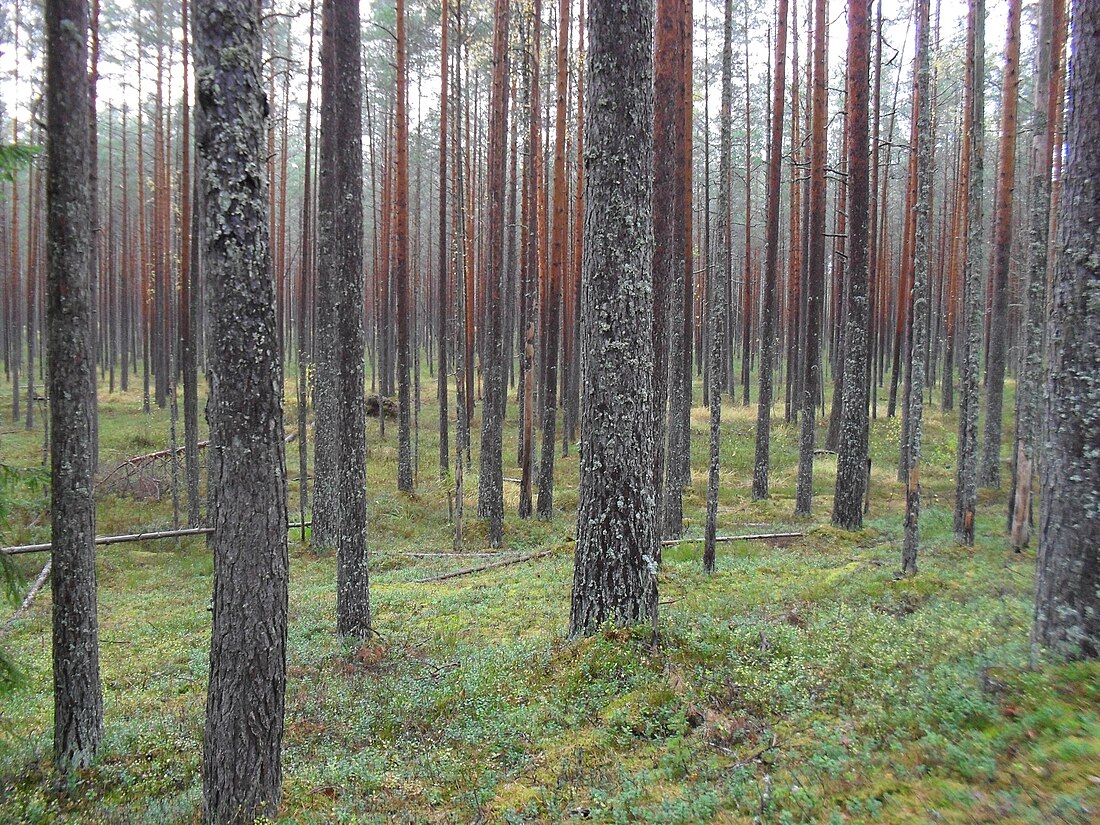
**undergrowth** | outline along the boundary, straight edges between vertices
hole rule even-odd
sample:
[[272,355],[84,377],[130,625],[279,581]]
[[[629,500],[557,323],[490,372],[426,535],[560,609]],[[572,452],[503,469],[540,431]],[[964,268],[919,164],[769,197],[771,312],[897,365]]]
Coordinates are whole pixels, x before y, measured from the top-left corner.
[[[406,555],[450,550],[449,482],[437,480],[434,412],[427,403],[421,413],[419,484],[413,497],[395,491],[396,423],[388,421],[384,441],[371,421],[368,477],[373,609],[378,638],[357,649],[335,638],[334,558],[317,556],[291,531],[290,628],[281,822],[949,822],[1096,822],[1100,810],[1100,666],[1047,661],[1030,649],[1034,553],[1012,554],[1003,537],[1003,494],[983,494],[976,548],[959,548],[951,536],[956,418],[929,407],[920,572],[898,579],[904,497],[896,479],[897,421],[883,417],[873,422],[873,501],[865,530],[847,534],[828,525],[836,457],[817,457],[813,520],[792,519],[797,431],[777,418],[773,427],[772,499],[750,501],[755,406],[724,408],[720,533],[803,530],[806,537],[783,544],[732,542],[720,545],[716,574],[701,570],[701,543],[667,548],[661,573],[659,634],[609,628],[587,641],[566,641],[576,495],[577,447],[557,463],[559,511],[551,523],[517,519],[518,487],[506,481],[508,550],[555,549],[540,560],[425,585],[415,580],[466,566],[461,560]],[[99,554],[99,615],[107,735],[93,767],[62,780],[50,765],[52,711],[48,588],[4,643],[26,678],[0,705],[0,823],[194,823],[198,817],[212,563],[202,538],[105,547]],[[167,447],[167,414],[142,415],[139,395],[102,395],[101,473],[127,457]],[[148,501],[114,494],[99,498],[100,534],[171,527],[170,497]],[[7,544],[48,538],[47,501],[31,485],[10,508]],[[694,483],[685,493],[686,532],[701,536],[705,495],[706,415],[693,414]],[[41,432],[4,432],[3,461],[12,467],[33,468],[41,462]],[[476,477],[467,474],[465,550],[484,550],[485,527],[472,518]],[[291,509],[297,508],[296,447],[290,445]],[[44,557],[17,558],[26,577],[34,577]],[[514,416],[505,446],[505,461],[515,462]]]

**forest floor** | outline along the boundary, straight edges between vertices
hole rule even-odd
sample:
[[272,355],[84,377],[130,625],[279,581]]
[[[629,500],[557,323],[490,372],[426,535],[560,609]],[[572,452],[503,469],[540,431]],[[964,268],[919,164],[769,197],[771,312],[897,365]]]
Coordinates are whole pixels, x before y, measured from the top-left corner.
[[[755,407],[724,406],[719,534],[805,530],[795,541],[721,543],[715,575],[702,573],[700,542],[666,548],[660,583],[660,634],[654,646],[648,632],[610,630],[578,643],[566,641],[577,491],[577,448],[557,461],[556,516],[551,523],[515,517],[519,486],[506,481],[506,552],[550,550],[539,559],[443,581],[416,581],[486,559],[409,556],[451,550],[447,486],[437,480],[436,416],[430,401],[422,409],[417,494],[395,492],[396,422],[369,422],[371,594],[378,639],[356,649],[334,636],[334,558],[317,556],[291,532],[289,642],[282,822],[945,822],[1094,823],[1100,820],[1100,665],[1030,661],[1035,549],[1013,555],[1004,536],[1004,492],[982,491],[976,548],[957,547],[951,533],[957,418],[939,412],[938,393],[925,425],[924,507],[918,575],[899,580],[904,494],[896,478],[898,419],[873,421],[873,497],[866,530],[848,535],[829,526],[836,456],[817,456],[812,520],[792,519],[798,432],[778,415],[773,428],[771,500],[751,501]],[[101,547],[97,574],[106,735],[95,765],[65,782],[51,768],[50,588],[1,644],[23,670],[24,684],[0,700],[0,823],[197,823],[210,620],[211,558],[201,538]],[[101,475],[132,456],[168,447],[168,413],[142,414],[140,393],[111,394],[101,389]],[[49,539],[42,471],[21,470],[6,482],[10,514],[4,544]],[[116,484],[99,496],[100,535],[170,528],[171,497],[138,500]],[[691,414],[695,477],[684,497],[687,535],[703,534],[708,413],[699,406]],[[42,433],[11,426],[5,413],[0,458],[13,469],[40,466]],[[485,551],[485,528],[474,517],[477,476],[468,473],[466,551]],[[506,476],[517,477],[514,415],[505,440]],[[288,445],[293,520],[297,517],[297,446]],[[40,555],[17,557],[29,581],[47,560]],[[297,413],[288,383],[288,423]],[[0,400],[10,412],[10,389],[0,387]]]

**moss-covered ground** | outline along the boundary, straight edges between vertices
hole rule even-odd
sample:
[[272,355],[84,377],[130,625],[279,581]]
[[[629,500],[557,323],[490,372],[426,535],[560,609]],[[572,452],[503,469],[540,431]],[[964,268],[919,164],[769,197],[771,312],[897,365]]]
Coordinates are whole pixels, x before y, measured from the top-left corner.
[[[896,475],[898,421],[881,415],[873,424],[873,491],[866,530],[851,535],[829,527],[835,456],[817,457],[813,519],[792,519],[797,433],[775,410],[772,499],[754,504],[750,496],[755,407],[724,407],[720,533],[805,530],[805,538],[786,543],[736,542],[720,545],[716,574],[702,573],[700,543],[667,549],[660,581],[660,635],[612,629],[578,643],[566,641],[577,481],[577,445],[557,462],[557,513],[551,523],[516,518],[517,486],[506,482],[508,550],[554,549],[539,560],[424,585],[415,580],[482,561],[406,555],[451,549],[447,484],[437,481],[436,417],[430,401],[421,411],[417,494],[395,492],[396,424],[370,422],[369,486],[373,608],[378,638],[357,650],[334,637],[334,558],[315,555],[291,533],[290,625],[282,822],[948,822],[1100,822],[1100,665],[1051,662],[1030,649],[1035,550],[1013,555],[1004,538],[1004,493],[982,492],[977,547],[957,547],[951,535],[956,417],[939,411],[938,398],[927,417],[920,571],[914,578],[899,579],[903,497]],[[170,823],[198,821],[212,562],[202,538],[102,547],[97,571],[106,736],[95,765],[65,781],[51,767],[50,597],[47,589],[2,644],[23,670],[23,686],[0,700],[0,823]],[[142,413],[139,393],[100,396],[103,471],[128,457],[168,446],[167,412]],[[104,493],[98,509],[101,535],[170,527],[172,503]],[[8,490],[13,509],[4,544],[46,539],[49,519],[42,487],[24,483]],[[707,415],[701,407],[692,414],[695,479],[684,497],[688,535],[702,534]],[[41,462],[42,432],[13,427],[5,413],[0,459],[23,472]],[[468,474],[466,550],[484,550],[484,527],[473,518],[476,478]],[[515,415],[506,436],[506,476],[515,476]],[[296,446],[288,447],[292,501],[297,502]],[[32,579],[46,559],[21,556],[18,565]],[[297,415],[289,384],[287,416]]]

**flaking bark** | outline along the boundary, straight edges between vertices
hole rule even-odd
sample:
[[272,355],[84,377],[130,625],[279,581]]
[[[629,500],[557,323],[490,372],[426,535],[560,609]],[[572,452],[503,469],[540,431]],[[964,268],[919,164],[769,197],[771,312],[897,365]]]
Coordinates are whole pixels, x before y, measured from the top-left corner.
[[580,491],[569,635],[592,635],[607,620],[624,626],[649,621],[655,627],[657,615],[657,547],[656,500],[652,466],[655,443],[653,428],[652,268],[653,242],[652,220],[653,106],[652,0],[595,0],[589,9],[588,92],[585,105],[586,185],[582,295],[582,369]]
[[267,111],[261,69],[261,26],[259,5],[245,0],[199,0],[195,7],[194,34],[198,111],[196,139],[202,188],[206,290],[210,305],[209,370],[210,477],[214,504],[211,515],[214,568],[210,673],[203,747],[203,821],[214,823],[252,823],[258,816],[275,817],[279,808],[281,779],[280,747],[285,703],[287,617],[287,513],[282,401],[282,383],[268,233],[267,181],[264,172],[264,125]]

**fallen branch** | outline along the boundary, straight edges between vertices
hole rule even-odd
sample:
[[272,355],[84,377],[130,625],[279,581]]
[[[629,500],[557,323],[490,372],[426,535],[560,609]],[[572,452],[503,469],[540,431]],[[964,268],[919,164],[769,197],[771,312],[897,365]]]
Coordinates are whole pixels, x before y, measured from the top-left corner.
[[[208,535],[214,532],[213,528],[202,527],[200,528],[187,528],[175,530],[157,531],[111,536],[96,537],[94,541],[95,545],[105,545],[201,535]],[[45,543],[14,546],[0,549],[0,555],[17,555],[52,551],[52,542]],[[311,522],[303,523],[293,523],[288,525],[288,530],[311,526]]]
[[487,570],[511,565],[544,557],[552,553],[552,550],[545,550],[514,558],[508,559],[431,577],[415,580],[415,583],[428,583],[450,579],[481,572]]
[[6,637],[19,619],[25,614],[42,588],[50,573],[52,565],[52,560],[46,563],[22,602],[20,606],[5,624],[2,630],[0,630],[0,642]]
[[518,551],[476,552],[451,552],[408,552],[402,553],[403,556],[415,558],[442,558],[483,557],[499,558],[503,556],[507,556]]
[[[716,542],[750,541],[799,538],[805,536],[805,532],[778,532],[776,533],[768,533],[722,536],[715,537]],[[678,539],[668,539],[661,542],[661,546],[673,546],[684,543],[705,542],[705,537],[685,537]]]

